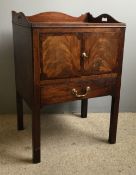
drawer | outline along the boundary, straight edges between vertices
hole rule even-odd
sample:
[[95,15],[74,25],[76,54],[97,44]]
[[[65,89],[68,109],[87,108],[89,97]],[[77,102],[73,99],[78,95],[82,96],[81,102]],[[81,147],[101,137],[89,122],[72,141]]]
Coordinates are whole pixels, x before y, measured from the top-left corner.
[[100,96],[110,95],[114,86],[116,82],[117,74],[109,74],[105,75],[96,75],[89,77],[84,77],[68,79],[54,80],[48,80],[41,82],[41,105],[45,105],[58,103],[70,101],[78,100],[82,99],[95,97]]

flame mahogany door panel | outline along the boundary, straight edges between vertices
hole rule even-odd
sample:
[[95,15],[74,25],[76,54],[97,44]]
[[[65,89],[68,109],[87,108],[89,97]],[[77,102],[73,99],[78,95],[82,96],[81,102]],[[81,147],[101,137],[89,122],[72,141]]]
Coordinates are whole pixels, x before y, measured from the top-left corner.
[[99,74],[117,72],[118,70],[120,60],[119,56],[120,46],[121,37],[120,32],[98,32],[94,32],[92,33],[88,33],[84,34],[84,50],[87,56],[88,57],[84,58],[84,75]]
[[64,35],[57,33],[50,33],[45,34],[45,33],[40,35],[40,44],[41,56],[40,54],[41,60],[41,79],[50,79],[59,78],[72,77],[76,77],[80,76],[80,58],[81,52],[80,54],[81,45],[81,41],[80,37],[76,34],[62,34]]

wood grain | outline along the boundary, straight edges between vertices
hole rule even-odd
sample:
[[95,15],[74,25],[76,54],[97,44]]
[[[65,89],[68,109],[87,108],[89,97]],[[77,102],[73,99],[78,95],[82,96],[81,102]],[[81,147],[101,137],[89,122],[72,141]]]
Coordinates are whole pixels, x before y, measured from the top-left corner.
[[41,67],[42,77],[49,79],[50,78],[61,78],[75,76],[80,76],[80,48],[81,44],[80,40],[77,36],[72,34],[58,35],[52,35],[44,34],[46,35],[41,35]]
[[89,58],[85,59],[84,64],[85,75],[95,74],[99,74],[106,73],[116,72],[119,66],[119,59],[121,58],[118,58],[120,42],[120,33],[112,32],[104,32],[102,33],[90,33],[85,35],[85,52],[87,53],[88,57]]
[[[113,77],[112,75],[108,75],[93,77],[86,77],[66,79],[57,80],[53,81],[55,80],[44,81],[44,86],[42,83],[41,90],[41,106],[51,104],[64,102],[69,101],[78,100],[94,97],[100,96],[109,95],[112,93],[112,88],[114,87],[116,80],[116,74],[113,74]],[[79,98],[75,97],[72,93],[72,89],[75,88],[78,92],[78,94],[84,94],[87,86],[90,86],[91,89],[87,96],[83,98]]]
[[31,22],[74,22],[78,21],[83,22],[87,21],[88,17],[87,13],[82,15],[78,17],[74,17],[66,14],[65,13],[57,12],[42,12],[44,13],[40,13],[32,16],[27,16],[27,19]]

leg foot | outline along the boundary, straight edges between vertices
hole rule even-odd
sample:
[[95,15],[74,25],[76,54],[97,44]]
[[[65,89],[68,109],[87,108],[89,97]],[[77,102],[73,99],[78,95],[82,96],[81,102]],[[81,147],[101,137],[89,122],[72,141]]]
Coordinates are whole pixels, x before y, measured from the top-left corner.
[[33,163],[36,163],[34,164],[39,163],[41,162],[40,152],[40,148],[36,150],[33,150]]

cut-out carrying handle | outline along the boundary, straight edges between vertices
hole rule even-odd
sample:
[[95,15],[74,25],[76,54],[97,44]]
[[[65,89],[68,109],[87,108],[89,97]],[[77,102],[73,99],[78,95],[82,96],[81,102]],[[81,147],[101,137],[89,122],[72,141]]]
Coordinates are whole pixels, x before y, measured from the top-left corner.
[[115,22],[119,22],[114,19],[114,18],[107,14],[103,14],[97,17],[99,19],[100,17],[101,21],[102,22],[110,23]]
[[115,20],[113,17],[107,14],[102,14],[97,17],[93,17],[93,16],[88,14],[89,16],[89,22],[100,23],[119,23],[119,21]]

